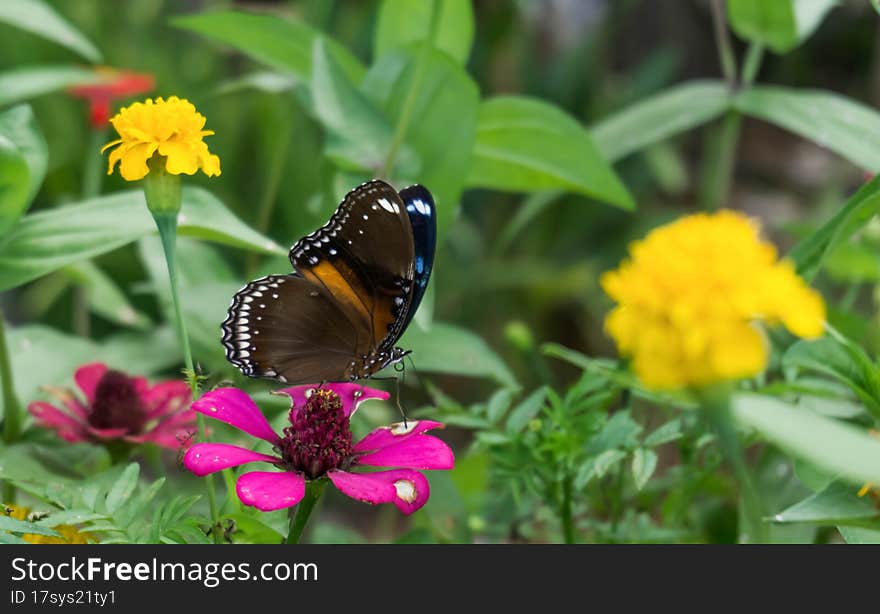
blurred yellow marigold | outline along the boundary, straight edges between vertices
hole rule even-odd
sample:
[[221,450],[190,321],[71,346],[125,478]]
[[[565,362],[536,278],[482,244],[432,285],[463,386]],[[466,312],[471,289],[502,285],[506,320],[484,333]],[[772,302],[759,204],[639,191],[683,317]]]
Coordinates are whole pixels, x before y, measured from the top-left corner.
[[782,324],[799,337],[816,337],[822,334],[826,311],[821,295],[806,285],[789,261],[778,261],[775,246],[760,239],[758,225],[740,213],[724,209],[714,214],[695,214],[656,229],[630,246],[630,257],[618,269],[604,274],[600,283],[608,295],[618,303],[605,320],[606,331],[614,338],[621,354],[632,358],[633,370],[647,387],[665,389],[698,386],[755,375],[767,366],[768,348],[758,323]]
[[[94,543],[98,541],[92,534],[85,532],[81,532],[76,526],[70,525],[59,525],[51,528],[61,536],[57,537],[35,534],[26,534],[22,535],[22,539],[30,543],[37,544],[83,544]],[[2,506],[5,514],[17,520],[28,520],[30,510],[26,507],[11,504]]]
[[203,130],[206,120],[188,100],[172,96],[165,100],[161,97],[135,103],[123,109],[109,120],[121,137],[103,146],[102,152],[111,147],[117,146],[109,154],[108,174],[112,174],[116,164],[120,162],[120,172],[124,179],[131,181],[142,179],[149,172],[148,161],[156,153],[165,158],[165,171],[175,175],[183,174],[192,175],[200,169],[208,176],[221,175],[219,156],[210,153],[202,138],[215,133],[209,130]]

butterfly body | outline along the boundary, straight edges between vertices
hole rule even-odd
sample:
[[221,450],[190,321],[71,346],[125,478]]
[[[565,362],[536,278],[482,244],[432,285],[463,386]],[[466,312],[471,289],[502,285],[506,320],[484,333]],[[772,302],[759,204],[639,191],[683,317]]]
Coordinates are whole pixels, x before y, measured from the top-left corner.
[[251,282],[235,295],[222,328],[227,358],[247,376],[273,378],[286,383],[306,383],[318,381],[352,381],[365,378],[402,359],[409,352],[395,345],[416,311],[427,286],[433,262],[436,231],[434,204],[429,192],[421,186],[412,186],[399,192],[387,183],[374,179],[349,192],[327,224],[296,242],[288,255],[295,272],[285,275],[271,275]]

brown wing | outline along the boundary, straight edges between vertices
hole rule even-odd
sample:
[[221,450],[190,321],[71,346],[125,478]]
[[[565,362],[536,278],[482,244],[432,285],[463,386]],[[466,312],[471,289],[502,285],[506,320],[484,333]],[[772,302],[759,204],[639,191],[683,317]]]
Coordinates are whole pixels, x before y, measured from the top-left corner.
[[375,351],[386,346],[386,340],[396,338],[395,333],[405,320],[406,308],[413,290],[414,264],[414,249],[411,225],[404,203],[395,189],[384,181],[372,180],[349,192],[326,225],[301,239],[291,248],[289,256],[291,263],[304,278],[322,286],[348,315],[352,321],[361,322],[370,330],[370,350]]
[[362,323],[352,321],[322,285],[313,283],[296,274],[268,276],[251,282],[234,296],[226,320],[222,323],[223,341],[227,358],[247,376],[271,378],[292,384],[346,380],[350,363],[369,349],[371,330]]

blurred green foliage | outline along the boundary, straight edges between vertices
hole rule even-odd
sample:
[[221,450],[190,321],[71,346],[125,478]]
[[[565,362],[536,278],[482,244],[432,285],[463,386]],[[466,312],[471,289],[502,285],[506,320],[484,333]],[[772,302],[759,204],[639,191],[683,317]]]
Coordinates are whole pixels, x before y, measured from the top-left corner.
[[[87,104],[64,91],[72,85],[96,82],[96,63],[155,75],[157,95],[187,97],[208,119],[210,149],[222,158],[222,176],[187,178],[179,251],[185,315],[207,386],[226,381],[253,390],[271,419],[284,422],[284,408],[263,383],[247,381],[224,360],[218,329],[232,293],[250,278],[290,270],[285,248],[324,222],[350,187],[373,176],[429,186],[438,201],[441,240],[429,293],[401,345],[413,349],[416,371],[408,373],[402,396],[414,415],[444,420],[458,459],[453,473],[431,475],[433,498],[411,523],[400,523],[392,510],[370,509],[330,496],[312,541],[737,541],[737,489],[691,397],[643,390],[614,355],[601,323],[608,306],[596,278],[619,262],[629,242],[665,220],[706,207],[733,206],[755,216],[827,298],[832,335],[812,343],[773,335],[774,360],[765,378],[744,383],[734,406],[767,509],[775,541],[829,539],[817,526],[837,526],[847,542],[878,541],[877,508],[854,492],[877,471],[880,445],[863,433],[878,422],[877,209],[880,185],[863,174],[878,172],[880,73],[877,18],[868,2],[728,0],[662,4],[645,0],[562,2],[434,0],[248,2],[129,0],[120,11],[99,0],[8,0],[0,10],[0,277],[17,395],[23,404],[41,397],[41,384],[64,385],[78,364],[97,358],[128,372],[167,376],[180,367],[168,325],[170,301],[160,249],[140,194],[116,176],[104,176],[98,149],[110,132],[89,127]],[[75,519],[112,541],[203,541],[194,480],[177,472],[155,482],[172,461],[148,454],[142,469],[100,460],[59,473],[45,434],[32,429],[3,449],[0,474],[54,510],[46,522]],[[285,531],[285,516],[242,509],[231,495],[223,508],[233,541],[278,541]],[[388,406],[365,407],[352,425],[360,431],[395,418]],[[8,542],[34,525],[0,526]],[[77,479],[92,483],[87,496],[74,493]]]

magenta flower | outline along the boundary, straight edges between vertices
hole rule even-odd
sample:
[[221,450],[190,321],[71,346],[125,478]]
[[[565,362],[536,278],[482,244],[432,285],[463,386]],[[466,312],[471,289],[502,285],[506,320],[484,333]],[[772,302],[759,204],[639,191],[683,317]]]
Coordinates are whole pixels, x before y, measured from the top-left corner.
[[[268,462],[282,471],[255,471],[243,474],[238,478],[236,490],[241,502],[266,512],[295,506],[305,495],[306,481],[326,477],[344,494],[369,504],[394,503],[404,514],[410,514],[421,508],[429,497],[429,482],[419,470],[451,469],[454,464],[453,452],[443,441],[424,432],[444,425],[431,421],[410,421],[376,429],[354,445],[348,420],[361,402],[369,398],[388,399],[388,393],[351,383],[316,386],[307,385],[293,387],[278,391],[291,397],[290,424],[280,436],[275,433],[253,400],[243,391],[233,388],[218,389],[204,395],[192,405],[194,410],[231,425],[273,445],[275,455],[267,455],[233,445],[218,443],[200,443],[190,447],[182,462],[194,474],[202,476],[227,468],[254,462]],[[357,467],[395,467],[390,470],[365,473],[353,472]]]
[[44,387],[65,409],[41,401],[29,403],[28,410],[40,425],[55,430],[62,439],[71,442],[87,441],[97,443],[119,440],[137,444],[147,442],[174,449],[187,445],[195,429],[195,414],[190,407],[191,393],[185,382],[172,380],[158,383],[151,387],[145,377],[131,377],[122,372],[109,369],[104,363],[89,363],[77,369],[74,378],[85,399],[85,404],[70,390],[48,386]]

